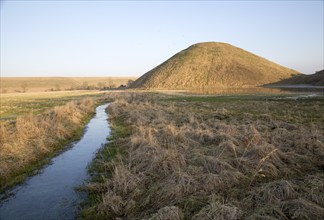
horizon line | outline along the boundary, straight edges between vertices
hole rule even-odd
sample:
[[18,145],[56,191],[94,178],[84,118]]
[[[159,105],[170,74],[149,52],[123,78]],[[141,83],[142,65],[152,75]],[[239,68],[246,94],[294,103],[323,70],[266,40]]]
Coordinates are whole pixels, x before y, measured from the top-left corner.
[[111,76],[107,75],[109,76],[0,76],[0,78],[107,78],[111,77],[118,78],[132,78],[141,77],[139,76]]

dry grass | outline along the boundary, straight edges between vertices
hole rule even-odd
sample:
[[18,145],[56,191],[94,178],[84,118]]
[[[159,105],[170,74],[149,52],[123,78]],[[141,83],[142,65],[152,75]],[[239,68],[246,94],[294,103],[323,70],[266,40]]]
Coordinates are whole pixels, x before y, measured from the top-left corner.
[[275,86],[273,87],[284,85],[284,86],[291,85],[307,85],[320,86],[324,86],[324,70],[322,70],[315,73],[310,75],[305,75],[299,74],[293,77],[270,84],[267,86]]
[[68,103],[62,106],[58,106],[51,109],[47,110],[41,114],[37,115],[28,114],[23,116],[18,116],[15,121],[4,121],[0,123],[0,159],[0,190],[1,190],[15,182],[28,171],[31,165],[38,162],[57,150],[62,148],[67,142],[81,133],[84,124],[86,120],[94,111],[95,103],[93,99],[87,98],[81,100],[68,102]]
[[56,91],[65,90],[88,89],[101,89],[104,87],[118,87],[121,85],[126,85],[129,80],[135,80],[135,77],[0,77],[0,93],[25,92],[33,92]]
[[133,88],[152,89],[174,89],[215,88],[256,86],[278,81],[290,77],[298,72],[279,65],[241,49],[225,43],[207,42],[209,43],[201,43],[193,45],[186,49],[181,51],[169,59],[145,74],[135,81],[132,85]]
[[80,100],[86,98],[90,98],[102,96],[103,92],[95,91],[87,91],[58,91],[52,92],[18,93],[11,93],[1,94],[1,98],[0,103],[1,103],[0,114],[0,119],[5,120],[12,120],[19,116],[31,113],[35,115],[43,112],[48,109],[56,106],[63,105],[70,101],[75,100]]
[[[283,116],[268,111],[268,115],[264,115],[263,100],[257,106],[254,101],[209,102],[210,101],[189,102],[182,97],[176,100],[164,95],[136,93],[112,93],[107,96],[115,100],[109,110],[113,128],[119,127],[120,122],[128,131],[122,138],[118,136],[110,143],[111,151],[116,151],[112,158],[99,155],[96,162],[99,179],[87,186],[94,202],[84,212],[84,218],[113,219],[280,219],[324,219],[323,203],[324,199],[323,176],[324,139],[322,123],[312,122],[306,126],[297,122],[301,116],[293,122],[288,123]],[[254,114],[237,111],[254,106]],[[266,105],[285,107],[282,103],[273,102]],[[323,104],[315,109],[316,111],[323,110]],[[298,103],[294,101],[295,109],[299,109]]]

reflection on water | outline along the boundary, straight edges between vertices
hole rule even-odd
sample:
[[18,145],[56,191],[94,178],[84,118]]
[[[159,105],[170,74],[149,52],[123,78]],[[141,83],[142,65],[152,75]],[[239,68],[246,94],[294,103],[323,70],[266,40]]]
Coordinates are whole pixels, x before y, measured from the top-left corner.
[[82,184],[87,177],[87,166],[93,158],[96,152],[106,141],[110,131],[107,121],[108,116],[105,111],[108,104],[97,107],[95,117],[91,119],[81,140],[75,143],[72,148],[64,152],[58,156],[52,159],[52,163],[40,172],[41,173],[27,180],[25,184],[17,187],[11,192],[15,195],[0,203],[0,220],[18,220],[22,219],[31,220],[45,219],[49,220],[54,219],[74,219],[77,211],[78,205],[82,199],[81,195],[73,189]]
[[324,95],[324,87],[285,87],[275,88],[255,87],[233,88],[225,88],[217,87],[219,88],[214,87],[212,88],[208,87],[210,88],[200,88],[188,90],[188,93],[193,94],[205,94],[209,95],[214,94],[224,94],[222,95],[231,94],[281,94],[300,93],[311,93]]
[[282,91],[284,91],[292,93],[309,93],[322,94],[323,96],[324,92],[324,87],[281,87],[283,88],[278,88]]

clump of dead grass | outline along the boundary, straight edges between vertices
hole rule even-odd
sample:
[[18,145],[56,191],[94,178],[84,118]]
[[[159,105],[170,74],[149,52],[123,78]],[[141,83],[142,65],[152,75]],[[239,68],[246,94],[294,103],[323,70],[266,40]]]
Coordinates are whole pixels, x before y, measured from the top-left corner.
[[[191,103],[163,101],[163,96],[141,93],[112,93],[107,96],[115,101],[109,107],[111,121],[121,120],[130,131],[129,135],[113,142],[123,153],[110,161],[101,161],[106,167],[110,167],[100,183],[95,184],[95,192],[100,202],[88,208],[103,218],[118,219],[238,219],[246,218],[255,219],[285,219],[296,218],[321,219],[323,206],[323,188],[321,184],[323,176],[319,174],[323,166],[323,135],[318,126],[310,129],[304,126],[274,119],[269,115],[262,114],[256,120],[254,116],[233,115],[221,105],[201,102],[197,105]],[[93,190],[95,183],[90,183],[89,191]],[[313,173],[308,179],[307,173]]]
[[178,207],[174,206],[167,206],[158,210],[158,212],[152,215],[153,216],[148,219],[150,220],[181,220],[183,219],[183,215],[181,211]]
[[80,129],[86,117],[93,113],[95,102],[91,99],[87,98],[79,101],[72,101],[63,106],[57,106],[39,115],[34,115],[30,114],[23,116],[18,116],[15,122],[1,122],[0,125],[1,132],[0,139],[1,144],[0,153],[0,178],[1,188],[6,187],[12,178],[23,173],[19,172],[24,169],[30,164],[37,161],[50,153],[61,147],[62,143],[73,137]]
[[208,205],[202,208],[192,219],[206,220],[210,219],[221,220],[232,220],[241,219],[242,217],[242,211],[238,208],[233,205],[225,203],[224,199],[223,199],[218,196],[214,194],[213,193],[210,197]]
[[286,201],[281,204],[281,208],[282,210],[288,218],[289,219],[323,219],[324,217],[324,208],[305,199],[301,198],[293,200],[287,201]]

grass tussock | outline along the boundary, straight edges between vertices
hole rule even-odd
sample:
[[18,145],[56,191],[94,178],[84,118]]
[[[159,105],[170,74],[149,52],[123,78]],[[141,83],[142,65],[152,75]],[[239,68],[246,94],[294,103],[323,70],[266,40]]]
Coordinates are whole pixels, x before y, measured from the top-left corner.
[[60,149],[72,139],[81,134],[83,125],[89,116],[94,113],[95,102],[91,99],[87,98],[82,100],[69,102],[62,106],[58,106],[46,111],[39,115],[34,115],[30,114],[23,116],[18,116],[15,121],[4,121],[0,123],[0,147],[0,188],[1,190],[19,181],[38,164],[46,157],[57,150]]
[[[323,203],[324,181],[323,171],[324,141],[322,124],[314,123],[306,126],[297,122],[287,122],[284,117],[280,118],[270,112],[266,115],[263,109],[256,109],[264,103],[257,105],[249,100],[245,103],[231,102],[221,103],[177,101],[155,94],[133,93],[110,93],[109,98],[114,100],[109,109],[113,130],[116,128],[116,122],[122,122],[122,126],[128,131],[126,135],[114,136],[108,148],[116,149],[113,157],[105,157],[100,153],[95,163],[97,167],[96,178],[87,186],[92,199],[84,210],[83,217],[88,219],[232,219],[324,219]],[[249,105],[254,106],[254,114],[248,114],[244,111],[239,112],[238,108],[244,109]],[[296,108],[300,107],[295,102]]]

